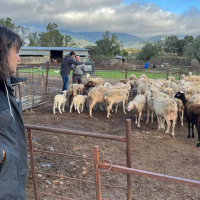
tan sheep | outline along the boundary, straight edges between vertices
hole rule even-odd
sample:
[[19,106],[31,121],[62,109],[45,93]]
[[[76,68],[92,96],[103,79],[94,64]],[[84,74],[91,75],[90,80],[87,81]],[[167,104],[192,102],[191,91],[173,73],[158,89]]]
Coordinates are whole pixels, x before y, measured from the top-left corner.
[[[111,116],[110,111],[112,108],[113,104],[117,104],[121,103],[122,101],[123,105],[123,110],[125,115],[126,114],[125,109],[125,103],[127,99],[127,96],[129,92],[130,88],[130,84],[127,83],[124,89],[111,89],[109,90],[105,93],[104,98],[106,102],[107,108],[107,118],[109,118]],[[118,105],[117,105],[116,110],[117,113],[117,109]]]
[[70,113],[72,113],[72,109],[74,105],[75,110],[77,110],[80,115],[80,108],[82,113],[83,111],[83,107],[85,102],[88,98],[88,96],[86,95],[76,95],[78,96],[74,96],[72,103],[70,107]]

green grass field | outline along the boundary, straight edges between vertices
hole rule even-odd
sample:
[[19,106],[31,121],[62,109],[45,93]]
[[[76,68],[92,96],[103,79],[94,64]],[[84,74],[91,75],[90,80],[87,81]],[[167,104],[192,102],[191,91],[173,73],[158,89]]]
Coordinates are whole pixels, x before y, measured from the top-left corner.
[[[96,70],[95,75],[103,78],[112,78],[116,79],[125,78],[125,73],[122,71],[124,70]],[[166,79],[167,78],[167,74],[166,73],[156,72],[158,71],[153,72],[143,71],[128,71],[127,77],[129,77],[131,74],[135,74],[139,79],[140,75],[144,74],[149,78],[155,79],[164,78]],[[42,75],[42,71],[45,76],[46,74],[46,70],[44,69],[38,70],[40,69],[33,69],[34,75]],[[60,75],[60,72],[56,73],[55,71],[59,71],[59,69],[50,69],[49,71],[49,75],[53,75],[58,76]],[[29,73],[33,72],[32,71],[32,69],[22,69],[18,71],[20,72]],[[178,81],[179,76],[176,74],[177,75],[171,74],[168,75],[174,76]],[[69,74],[72,74],[72,70],[71,73]]]

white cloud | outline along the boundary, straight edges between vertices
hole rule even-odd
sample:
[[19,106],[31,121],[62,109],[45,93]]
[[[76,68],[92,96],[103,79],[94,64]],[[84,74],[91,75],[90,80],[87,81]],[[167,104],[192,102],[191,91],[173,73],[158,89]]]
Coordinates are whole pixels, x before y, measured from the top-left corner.
[[177,35],[199,35],[200,31],[199,20],[200,22],[200,12],[195,8],[194,8],[183,15],[177,15],[165,11],[153,4],[147,4],[141,5],[137,3],[134,3],[130,5],[126,5],[122,4],[121,0],[44,0],[0,0],[0,18],[10,17],[16,24],[30,24],[30,26],[37,24],[41,27],[42,26],[46,27],[49,22],[53,22],[57,23],[59,28],[74,31],[98,31],[123,32],[142,37],[154,36],[159,34],[168,35],[176,34]]

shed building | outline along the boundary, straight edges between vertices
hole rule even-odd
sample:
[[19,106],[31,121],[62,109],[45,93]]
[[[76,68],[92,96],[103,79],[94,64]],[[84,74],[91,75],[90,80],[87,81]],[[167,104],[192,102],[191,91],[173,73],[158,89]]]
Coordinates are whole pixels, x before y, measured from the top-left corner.
[[44,63],[47,61],[51,62],[52,63],[59,63],[61,62],[63,57],[68,54],[71,52],[69,51],[73,51],[77,54],[75,55],[80,55],[80,57],[85,58],[87,59],[89,56],[89,50],[84,48],[70,47],[36,47],[24,46],[20,48],[19,54],[21,58],[21,63],[19,64],[39,64]]

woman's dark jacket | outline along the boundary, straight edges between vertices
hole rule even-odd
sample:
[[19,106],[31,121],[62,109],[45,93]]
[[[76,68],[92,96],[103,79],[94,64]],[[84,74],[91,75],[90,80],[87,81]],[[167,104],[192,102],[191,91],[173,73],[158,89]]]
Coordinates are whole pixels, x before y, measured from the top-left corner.
[[[6,153],[6,159],[4,164],[0,164],[0,200],[25,200],[25,190],[27,167],[27,163],[26,142],[25,135],[24,126],[21,115],[21,104],[16,99],[13,94],[14,90],[11,84],[15,84],[18,79],[12,79],[10,77],[4,82],[0,80],[0,159],[1,161],[3,150],[4,149]],[[15,82],[11,82],[11,80],[14,80]]]

